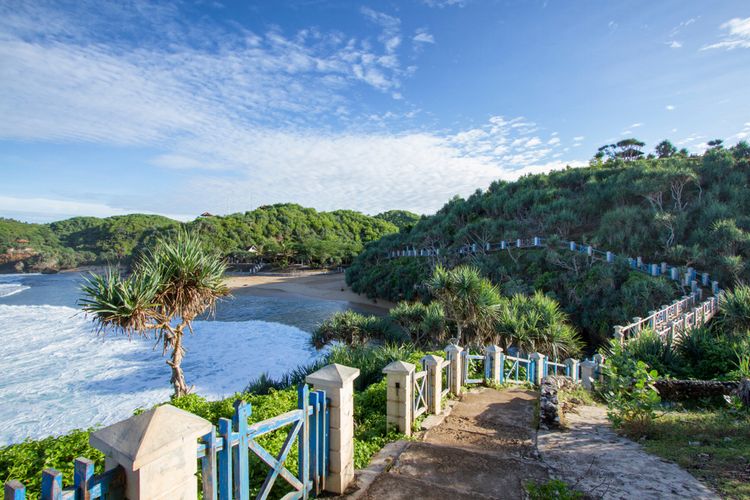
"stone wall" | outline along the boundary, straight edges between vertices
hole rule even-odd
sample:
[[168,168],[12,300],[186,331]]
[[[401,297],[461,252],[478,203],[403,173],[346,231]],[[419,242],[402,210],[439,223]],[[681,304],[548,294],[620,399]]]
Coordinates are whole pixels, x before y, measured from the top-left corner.
[[660,379],[655,382],[655,386],[662,399],[666,401],[677,401],[694,400],[708,398],[720,398],[726,395],[730,395],[738,390],[740,383],[736,381],[687,380]]

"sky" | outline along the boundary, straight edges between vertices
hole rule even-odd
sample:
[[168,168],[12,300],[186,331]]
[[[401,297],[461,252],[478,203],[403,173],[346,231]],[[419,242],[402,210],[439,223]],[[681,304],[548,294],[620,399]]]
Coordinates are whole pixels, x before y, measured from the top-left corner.
[[396,208],[431,214],[455,195],[466,196],[498,179],[513,180],[522,175],[587,164],[598,146],[628,137],[643,139],[650,150],[662,138],[699,153],[713,137],[731,145],[750,136],[750,3],[745,0],[714,2],[679,0],[602,2],[597,0],[386,0],[365,2],[322,0],[145,2],[141,0],[53,2],[0,1],[0,216],[41,223],[80,215],[103,216],[152,212],[187,221],[205,211],[221,214],[250,210],[264,204],[292,202],[322,210],[351,209],[372,214]]

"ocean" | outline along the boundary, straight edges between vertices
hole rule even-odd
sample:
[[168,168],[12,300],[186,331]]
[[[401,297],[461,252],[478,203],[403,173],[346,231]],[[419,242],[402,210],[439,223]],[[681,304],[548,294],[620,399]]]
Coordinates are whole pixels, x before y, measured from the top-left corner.
[[[12,274],[0,276],[0,435],[0,446],[24,440],[65,433],[73,429],[107,425],[130,416],[134,409],[166,401],[171,394],[170,371],[161,352],[152,339],[98,333],[77,305],[81,276],[75,272],[53,275]],[[304,297],[262,297],[241,289],[219,304],[213,317],[195,321],[193,335],[186,336],[183,366],[188,384],[194,386],[197,393],[210,399],[226,397],[244,388],[250,380],[264,373],[276,377],[295,367],[312,361],[321,356],[309,343],[310,333],[318,324],[333,313],[355,307],[346,302],[318,300]]]

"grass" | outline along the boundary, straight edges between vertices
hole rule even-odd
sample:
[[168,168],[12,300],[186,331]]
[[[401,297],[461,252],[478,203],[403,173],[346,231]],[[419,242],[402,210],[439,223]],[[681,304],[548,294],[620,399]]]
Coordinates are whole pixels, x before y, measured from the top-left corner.
[[733,499],[750,498],[750,413],[705,409],[686,411],[671,411],[663,413],[650,426],[642,443],[647,451],[678,464],[706,483],[724,497]]

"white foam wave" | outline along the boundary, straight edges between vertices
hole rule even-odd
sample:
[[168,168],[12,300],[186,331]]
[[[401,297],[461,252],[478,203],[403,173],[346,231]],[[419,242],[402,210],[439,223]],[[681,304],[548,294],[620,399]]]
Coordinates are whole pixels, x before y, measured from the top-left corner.
[[10,296],[21,292],[30,288],[30,287],[24,285],[13,283],[0,283],[0,298]]
[[[77,428],[109,424],[129,416],[135,408],[148,406],[167,400],[171,392],[169,382],[170,372],[159,349],[154,350],[154,340],[95,335],[91,323],[77,309],[53,306],[0,306],[0,396],[0,445],[17,442],[27,437],[36,438]],[[295,327],[260,321],[229,322],[207,321],[195,323],[195,334],[187,337],[185,343],[187,353],[183,365],[188,383],[195,385],[196,392],[211,399],[227,396],[243,389],[249,380],[265,372],[277,377],[292,368],[315,359],[319,354],[309,347],[309,334]]]

